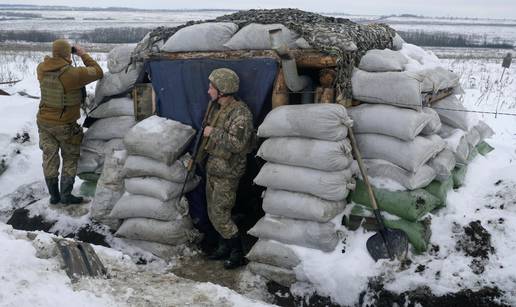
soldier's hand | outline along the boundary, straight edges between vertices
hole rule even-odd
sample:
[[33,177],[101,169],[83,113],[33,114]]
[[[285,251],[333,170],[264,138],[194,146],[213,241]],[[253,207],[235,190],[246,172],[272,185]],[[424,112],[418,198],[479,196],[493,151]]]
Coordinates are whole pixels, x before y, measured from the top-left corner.
[[76,50],[76,54],[79,56],[81,56],[85,54],[86,54],[86,52],[84,48],[77,44],[74,46]]
[[206,137],[210,136],[211,132],[212,134],[213,129],[214,128],[210,126],[206,126],[203,132],[203,135]]

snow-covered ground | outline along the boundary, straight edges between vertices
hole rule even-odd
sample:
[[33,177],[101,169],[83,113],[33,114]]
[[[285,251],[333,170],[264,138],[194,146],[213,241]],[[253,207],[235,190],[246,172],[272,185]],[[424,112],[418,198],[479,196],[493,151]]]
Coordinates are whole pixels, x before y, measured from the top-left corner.
[[[325,254],[314,250],[294,247],[304,260],[302,269],[314,284],[314,288],[307,288],[302,285],[293,286],[294,292],[301,294],[317,290],[318,294],[330,296],[335,302],[346,305],[357,304],[361,293],[366,291],[371,277],[379,276],[386,290],[401,293],[423,286],[429,287],[434,295],[442,295],[466,289],[477,290],[486,287],[496,287],[503,292],[502,302],[516,306],[516,242],[516,134],[516,115],[477,114],[496,131],[496,135],[488,141],[496,149],[485,157],[479,155],[469,166],[465,185],[449,194],[447,207],[432,215],[432,250],[426,255],[411,255],[412,264],[402,266],[398,263],[373,261],[367,253],[365,242],[371,234],[360,229],[354,232],[341,228],[346,237],[345,246],[342,242],[332,254]],[[25,232],[17,231],[0,221],[0,306],[60,306],[72,301],[79,306],[142,306],[155,305],[170,306],[189,305],[216,306],[261,306],[265,304],[244,297],[226,288],[207,283],[198,283],[180,278],[171,273],[167,263],[158,260],[153,265],[137,266],[128,256],[117,250],[96,246],[97,252],[112,274],[111,279],[86,279],[77,284],[71,284],[55,257],[44,259],[36,257],[38,246],[49,247],[49,235],[40,232],[36,240],[30,240]],[[22,185],[43,180],[37,130],[35,119],[39,100],[25,95],[40,96],[34,69],[45,53],[28,52],[0,52],[0,78],[23,80],[14,85],[0,87],[13,96],[0,96],[0,154],[7,164],[7,169],[0,177],[0,198],[12,192]],[[443,65],[458,73],[465,91],[464,103],[471,110],[494,112],[516,114],[516,84],[514,80],[516,73],[514,66],[505,72],[501,81],[502,68],[498,59],[442,59]],[[464,228],[477,219],[491,235],[491,244],[494,250],[483,264],[485,268],[481,274],[474,273],[471,256],[467,256],[457,243],[464,239]],[[80,225],[85,217],[69,218],[56,226],[63,230]],[[45,207],[46,199],[31,205],[48,214],[56,214]],[[30,138],[25,142],[12,139],[26,132]],[[93,55],[106,67],[106,54]],[[374,296],[365,294],[365,302],[374,302]],[[121,246],[117,246],[127,254],[132,254]],[[93,84],[86,89],[93,93]]]

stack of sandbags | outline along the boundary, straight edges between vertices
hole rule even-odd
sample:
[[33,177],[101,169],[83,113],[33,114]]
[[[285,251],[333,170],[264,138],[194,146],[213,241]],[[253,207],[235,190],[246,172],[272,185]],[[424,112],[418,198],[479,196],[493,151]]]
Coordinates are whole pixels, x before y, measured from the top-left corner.
[[[250,267],[256,273],[285,285],[305,278],[295,274],[292,269],[296,262],[295,257],[285,263],[266,259],[281,258],[283,254],[292,254],[290,250],[279,243],[289,244],[318,249],[325,252],[330,252],[334,250],[339,240],[339,234],[332,220],[339,214],[343,212],[349,190],[354,188],[353,172],[350,167],[352,162],[351,149],[347,136],[348,128],[352,123],[343,106],[336,104],[317,104],[313,105],[289,105],[276,108],[269,113],[258,130],[258,136],[267,138],[256,154],[267,161],[254,180],[256,184],[267,187],[263,197],[263,208],[266,214],[248,233],[259,238],[259,245],[255,246],[248,256],[252,262]],[[274,247],[261,248],[270,245],[267,240],[279,241]],[[264,252],[266,256],[255,256]]]
[[[131,128],[123,139],[128,155],[124,165],[125,187],[127,193],[118,200],[111,212],[109,218],[124,220],[115,235],[132,240],[129,242],[144,248],[148,248],[152,252],[167,250],[166,246],[176,246],[196,240],[197,234],[188,215],[188,206],[186,202],[181,200],[182,187],[187,175],[186,164],[186,158],[178,159],[195,133],[194,129],[181,123],[156,116],[151,116]],[[198,178],[192,178],[186,185],[184,192],[191,191],[198,183]]]

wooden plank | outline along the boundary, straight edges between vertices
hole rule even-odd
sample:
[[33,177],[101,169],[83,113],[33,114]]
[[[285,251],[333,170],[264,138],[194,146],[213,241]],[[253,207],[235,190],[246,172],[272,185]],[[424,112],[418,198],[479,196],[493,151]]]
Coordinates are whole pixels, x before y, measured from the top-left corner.
[[132,94],[133,98],[135,115],[135,120],[140,121],[156,113],[155,96],[151,83],[141,83],[139,84],[135,84]]

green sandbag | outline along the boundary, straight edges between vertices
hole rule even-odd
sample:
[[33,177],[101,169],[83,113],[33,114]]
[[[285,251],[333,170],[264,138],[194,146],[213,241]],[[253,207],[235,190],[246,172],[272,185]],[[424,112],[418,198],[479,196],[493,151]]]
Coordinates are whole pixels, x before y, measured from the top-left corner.
[[433,181],[427,186],[424,189],[431,194],[436,197],[440,200],[440,204],[436,207],[436,209],[441,208],[446,206],[446,200],[448,192],[453,189],[453,185],[454,183],[453,178],[451,175],[449,178],[442,182],[435,180]]
[[[387,212],[407,220],[415,222],[416,221],[436,207],[441,205],[439,199],[423,189],[419,189],[410,191],[391,191],[377,188],[373,188],[379,208]],[[371,207],[367,189],[363,181],[357,180],[356,186],[355,190],[350,193],[350,201]]]
[[95,196],[96,186],[97,182],[89,181],[83,181],[83,182],[80,187],[80,195],[87,197],[93,197]]
[[494,147],[493,147],[486,142],[485,141],[481,141],[476,147],[476,148],[478,151],[478,153],[484,156],[488,154],[489,153],[494,150]]
[[452,172],[453,184],[453,188],[456,189],[462,186],[464,183],[467,170],[467,165],[457,165]]
[[78,176],[79,178],[85,181],[88,181],[97,182],[100,176],[101,175],[96,173],[90,172],[86,172],[88,173],[84,173],[78,174]]
[[474,158],[478,156],[479,152],[476,147],[470,147],[470,151],[467,159],[468,163],[472,161]]

